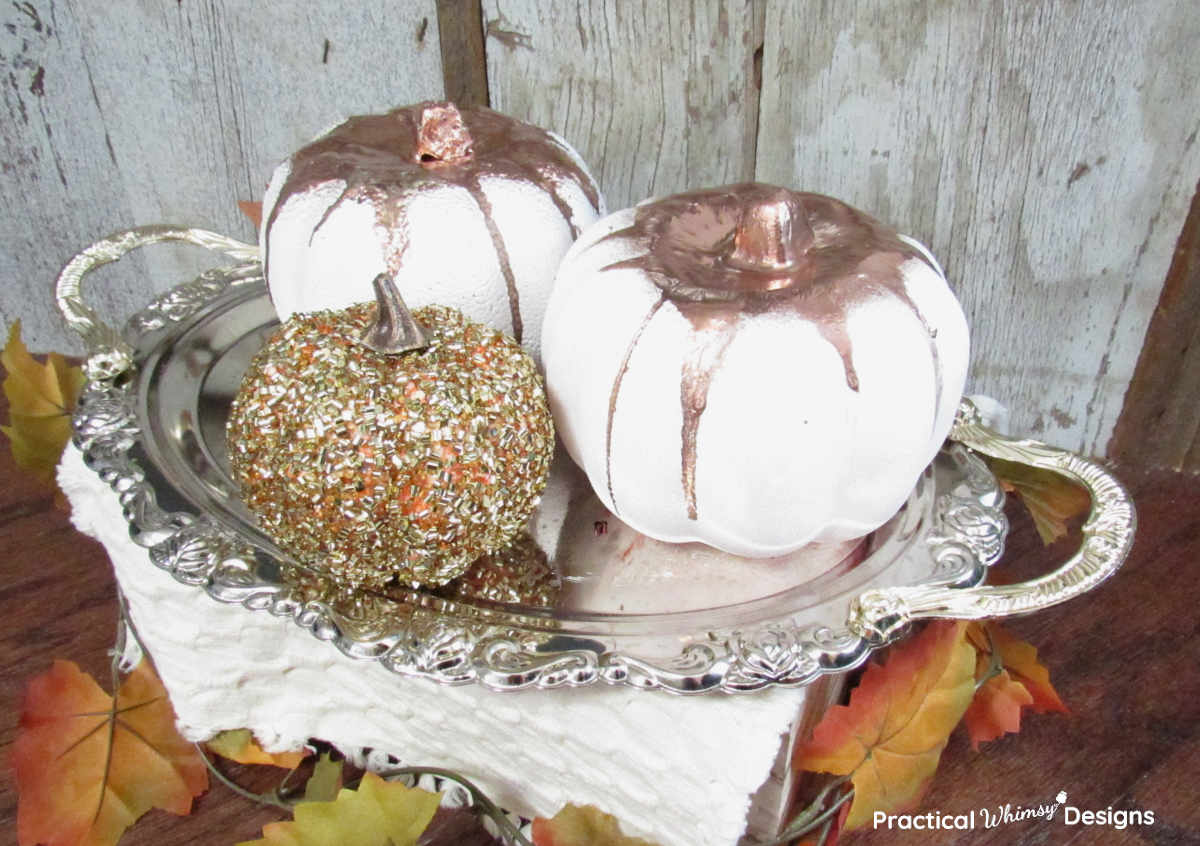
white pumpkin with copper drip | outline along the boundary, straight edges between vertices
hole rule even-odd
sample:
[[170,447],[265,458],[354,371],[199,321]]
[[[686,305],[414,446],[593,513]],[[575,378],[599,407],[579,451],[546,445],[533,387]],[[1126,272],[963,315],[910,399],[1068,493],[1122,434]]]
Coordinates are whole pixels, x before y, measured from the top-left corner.
[[607,507],[636,530],[662,541],[705,543],[736,555],[762,557],[788,554],[808,544],[862,537],[896,513],[947,435],[963,388],[968,360],[967,321],[939,266],[923,246],[833,198],[751,183],[680,194],[614,213],[590,227],[568,253],[559,270],[543,330],[543,353],[550,400],[560,437]]
[[412,309],[433,304],[455,306],[471,319],[513,334],[537,359],[542,319],[558,262],[580,232],[604,212],[603,200],[582,159],[564,140],[549,132],[481,107],[458,107],[445,101],[402,107],[385,114],[352,117],[296,152],[276,169],[265,195],[260,239],[270,295],[281,321],[297,313],[340,308],[373,299],[372,280],[382,272],[392,278]]

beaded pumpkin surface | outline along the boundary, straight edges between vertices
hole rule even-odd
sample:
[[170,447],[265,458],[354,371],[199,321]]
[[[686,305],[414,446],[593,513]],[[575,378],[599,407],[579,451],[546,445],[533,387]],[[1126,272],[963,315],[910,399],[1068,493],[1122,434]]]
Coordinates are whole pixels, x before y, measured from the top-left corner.
[[263,531],[296,560],[351,585],[381,585],[394,578],[403,583],[442,584],[463,572],[480,556],[504,547],[522,529],[544,490],[553,452],[554,430],[540,377],[531,358],[510,338],[447,307],[431,306],[413,312],[430,341],[427,349],[396,355],[377,354],[358,340],[377,312],[373,303],[295,316],[284,324],[253,359],[232,408],[227,430],[233,472]]
[[443,595],[456,599],[482,599],[491,602],[549,608],[556,604],[561,592],[561,584],[556,572],[548,562],[546,554],[531,535],[522,532],[509,544],[480,558],[471,565],[469,569],[442,589]]

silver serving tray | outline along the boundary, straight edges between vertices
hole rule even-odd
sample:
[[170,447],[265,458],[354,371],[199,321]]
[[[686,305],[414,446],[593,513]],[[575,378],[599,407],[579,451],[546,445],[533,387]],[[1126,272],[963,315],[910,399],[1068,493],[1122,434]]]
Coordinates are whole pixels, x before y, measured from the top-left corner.
[[[66,320],[88,342],[87,382],[75,416],[75,441],[88,465],[119,494],[133,540],[147,549],[152,563],[216,601],[287,617],[352,658],[378,661],[394,673],[453,684],[477,682],[498,690],[584,686],[601,681],[680,693],[747,692],[774,686],[796,686],[858,666],[874,649],[900,637],[913,620],[935,618],[977,619],[1031,612],[1072,598],[1098,585],[1121,565],[1131,545],[1135,521],[1132,503],[1122,486],[1099,463],[1036,442],[1005,438],[983,427],[973,406],[964,400],[951,437],[899,513],[872,536],[862,562],[735,604],[680,612],[629,614],[448,599],[422,590],[352,591],[340,588],[290,559],[256,528],[229,474],[224,432],[229,406],[249,359],[276,325],[255,248],[200,229],[153,225],[117,234],[76,255],[57,280],[57,300]],[[988,568],[1000,558],[1007,529],[1001,488],[977,452],[1058,472],[1086,486],[1094,499],[1079,551],[1053,573],[1019,585],[982,586]],[[240,262],[172,289],[130,319],[122,334],[104,325],[82,301],[80,283],[89,271],[144,245],[174,239],[222,251]]]

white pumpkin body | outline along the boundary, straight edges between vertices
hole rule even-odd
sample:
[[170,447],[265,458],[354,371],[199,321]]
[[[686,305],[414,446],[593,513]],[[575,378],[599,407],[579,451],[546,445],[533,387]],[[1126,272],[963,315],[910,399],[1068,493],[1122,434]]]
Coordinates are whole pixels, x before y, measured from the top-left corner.
[[[838,541],[867,535],[897,512],[948,433],[962,392],[968,361],[968,331],[963,311],[924,247],[900,236],[878,236],[891,246],[884,262],[872,253],[847,276],[866,281],[862,288],[828,288],[769,301],[783,306],[705,304],[687,300],[706,293],[685,278],[683,296],[675,298],[663,264],[650,259],[645,239],[631,235],[654,202],[611,214],[591,227],[567,254],[560,268],[543,329],[543,352],[550,403],[561,439],[607,508],[641,533],[669,542],[699,541],[740,556],[783,556],[810,543]],[[705,228],[704,244],[729,244],[741,212],[738,191],[757,197],[784,190],[752,185],[726,188],[721,213],[691,220],[707,192],[666,199],[687,212],[662,225],[668,234],[680,219],[686,238]],[[808,219],[819,240],[852,218],[879,225],[839,203],[833,222],[819,219],[828,198],[783,192],[791,204],[815,197],[821,207]],[[873,268],[894,260],[891,288],[869,280]],[[721,273],[737,271],[728,256],[716,260]],[[680,264],[678,249],[666,256],[671,267]]]
[[[353,118],[298,151],[275,170],[264,198],[260,242],[265,247],[267,286],[281,322],[296,313],[339,308],[373,300],[372,279],[389,272],[410,309],[439,303],[457,308],[471,319],[512,334],[538,360],[542,320],[558,263],[577,235],[603,212],[603,201],[583,161],[565,141],[550,133],[483,109],[457,109],[447,104],[421,104],[382,115]],[[474,136],[462,161],[442,160],[421,151],[439,142],[420,138],[425,112],[444,122],[448,113]],[[324,162],[313,168],[315,158],[342,156],[344,161],[360,156],[364,138],[371,151],[358,168]],[[515,143],[505,134],[496,139],[479,130],[480,121],[518,135]],[[381,137],[377,124],[393,118],[395,130]]]

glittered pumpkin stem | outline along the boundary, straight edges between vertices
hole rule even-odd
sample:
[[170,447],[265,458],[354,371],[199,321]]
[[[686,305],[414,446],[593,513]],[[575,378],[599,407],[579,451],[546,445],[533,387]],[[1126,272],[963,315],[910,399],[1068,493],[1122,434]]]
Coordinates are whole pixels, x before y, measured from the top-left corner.
[[393,355],[424,349],[430,345],[424,331],[412,316],[390,276],[382,272],[373,281],[377,305],[376,318],[360,337],[361,343],[377,353]]

